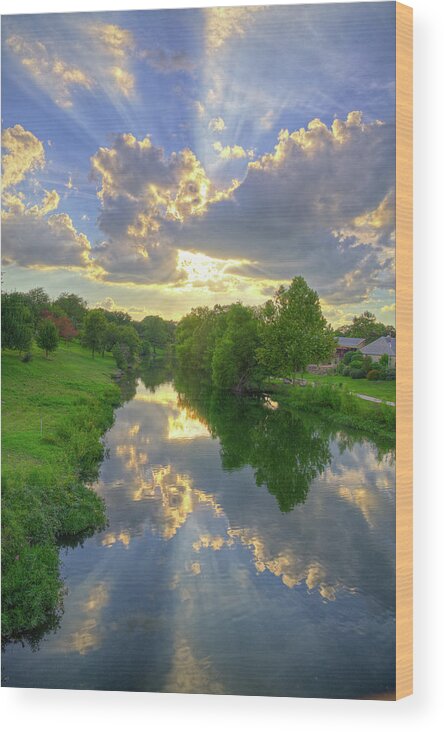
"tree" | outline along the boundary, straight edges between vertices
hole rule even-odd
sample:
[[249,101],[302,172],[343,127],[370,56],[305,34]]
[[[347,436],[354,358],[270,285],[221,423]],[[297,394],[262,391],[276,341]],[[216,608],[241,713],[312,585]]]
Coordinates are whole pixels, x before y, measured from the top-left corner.
[[17,350],[21,352],[30,350],[33,336],[33,320],[31,311],[26,302],[25,296],[21,293],[13,292],[15,293],[2,293],[1,299],[2,307],[1,317],[2,339],[2,348]]
[[224,331],[216,341],[212,361],[212,379],[215,386],[241,392],[253,385],[257,385],[264,376],[264,371],[258,361],[257,352],[260,344],[259,335],[259,324],[252,308],[247,307],[237,302],[229,308],[226,314]]
[[37,326],[43,310],[50,306],[51,302],[49,296],[43,288],[39,287],[30,290],[29,292],[24,295],[32,315],[35,327]]
[[143,339],[147,339],[153,347],[154,353],[156,352],[156,348],[164,348],[168,342],[171,342],[170,330],[167,325],[167,321],[165,321],[159,316],[146,316],[140,323],[138,329]]
[[263,364],[268,368],[269,372],[294,377],[296,372],[304,373],[308,364],[316,364],[329,360],[335,349],[336,341],[332,330],[324,318],[317,293],[308,287],[304,277],[295,277],[288,288],[280,287],[273,302],[267,303],[265,316],[263,313],[262,345],[259,351],[259,356]]
[[36,341],[38,346],[44,351],[47,358],[49,353],[55,351],[58,345],[59,340],[59,336],[55,323],[48,319],[44,319],[39,323]]
[[361,315],[354,316],[351,324],[341,326],[336,332],[339,335],[349,337],[364,338],[367,344],[372,342],[378,338],[387,335],[396,336],[396,331],[394,326],[384,324],[376,320],[376,316],[372,313],[368,311],[364,311]]
[[[52,307],[51,310],[44,310],[42,313],[42,318],[52,321],[56,327],[59,335],[64,341],[68,343],[76,337],[78,336],[78,332],[70,318],[63,314],[62,315],[54,314]],[[58,312],[59,308],[56,308],[56,313]]]
[[80,327],[87,312],[87,302],[81,297],[73,293],[63,292],[54,302],[53,304],[59,306],[66,315],[70,318],[77,329]]
[[93,359],[97,350],[102,352],[105,335],[107,328],[107,322],[101,310],[95,309],[97,310],[90,310],[84,318],[83,327],[82,341],[84,345],[91,349]]

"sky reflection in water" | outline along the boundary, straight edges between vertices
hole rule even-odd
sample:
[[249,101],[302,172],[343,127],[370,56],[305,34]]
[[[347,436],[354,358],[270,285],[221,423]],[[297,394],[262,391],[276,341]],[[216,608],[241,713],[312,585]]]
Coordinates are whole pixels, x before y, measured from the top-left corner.
[[106,500],[110,526],[85,541],[82,547],[62,549],[63,572],[68,588],[60,629],[43,637],[37,652],[17,644],[8,646],[3,657],[5,685],[75,688],[295,696],[353,697],[370,696],[393,690],[395,678],[395,474],[393,456],[365,440],[357,441],[344,434],[336,435],[316,420],[252,400],[218,397],[201,389],[200,393],[169,383],[147,387],[140,381],[133,399],[117,411],[115,424],[106,437],[109,455],[103,464],[97,490]]

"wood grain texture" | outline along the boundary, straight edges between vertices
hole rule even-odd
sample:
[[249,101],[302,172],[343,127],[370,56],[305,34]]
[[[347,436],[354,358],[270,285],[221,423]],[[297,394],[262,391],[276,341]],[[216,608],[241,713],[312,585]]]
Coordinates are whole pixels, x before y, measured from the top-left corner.
[[413,289],[413,245],[412,224],[413,166],[412,161],[413,69],[413,9],[396,2],[396,301],[397,361],[396,476],[396,698],[399,699],[413,693],[413,515],[412,507],[413,473],[413,401],[412,396],[413,374],[413,321],[412,317]]

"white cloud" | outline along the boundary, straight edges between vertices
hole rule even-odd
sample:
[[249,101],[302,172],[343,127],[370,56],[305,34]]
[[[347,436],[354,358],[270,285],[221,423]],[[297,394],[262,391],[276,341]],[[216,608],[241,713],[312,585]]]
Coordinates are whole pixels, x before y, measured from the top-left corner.
[[253,263],[238,271],[247,276],[283,279],[302,273],[330,304],[364,301],[376,287],[389,288],[393,286],[394,221],[391,212],[391,193],[394,183],[394,131],[393,126],[363,122],[360,113],[349,113],[346,121],[336,120],[330,128],[317,119],[298,131],[280,131],[274,151],[249,164],[246,177],[234,192],[233,199],[216,203],[199,219],[186,222],[180,232],[181,247],[194,247],[214,257],[246,256]]
[[4,187],[2,213],[2,258],[5,265],[16,264],[21,266],[83,268],[93,266],[90,257],[91,248],[87,237],[76,230],[70,217],[65,213],[50,213],[58,209],[60,198],[56,190],[45,191],[40,203],[30,205],[22,192],[16,192],[13,187],[22,182],[28,173],[45,166],[45,156],[43,144],[31,133],[19,125],[7,129],[2,133],[2,144],[7,151],[2,158],[2,166],[4,173]]
[[20,124],[13,126],[2,131],[1,140],[2,147],[7,151],[2,157],[2,187],[5,189],[18,184],[23,180],[28,173],[34,171],[43,167],[45,163],[45,156],[43,144],[32,132],[24,129]]
[[79,87],[90,90],[94,87],[94,80],[83,70],[79,66],[68,63],[60,56],[50,51],[42,41],[29,41],[18,35],[13,35],[7,39],[6,43],[8,48],[20,59],[22,65],[34,80],[54,99],[55,103],[62,107],[72,107],[72,87]]
[[129,31],[112,24],[100,23],[88,24],[84,21],[76,26],[76,31],[61,43],[57,36],[37,40],[14,34],[7,38],[6,47],[19,61],[29,75],[53,100],[60,107],[69,108],[73,106],[73,96],[76,90],[93,91],[99,87],[105,89],[108,94],[117,93],[127,97],[132,96],[135,86],[135,79],[131,67],[131,58],[135,50],[134,38]]
[[230,146],[223,146],[221,142],[217,141],[218,142],[213,143],[213,148],[218,154],[219,158],[226,160],[235,159],[250,158],[254,157],[254,151],[250,150],[246,151],[243,147],[238,145]]
[[248,7],[224,7],[206,8],[204,9],[206,24],[206,44],[208,53],[222,48],[231,38],[244,36],[248,27],[254,22],[254,14],[264,9],[261,7],[250,6]]
[[220,132],[226,129],[226,126],[224,121],[221,117],[217,117],[211,119],[208,125],[209,130],[212,132]]

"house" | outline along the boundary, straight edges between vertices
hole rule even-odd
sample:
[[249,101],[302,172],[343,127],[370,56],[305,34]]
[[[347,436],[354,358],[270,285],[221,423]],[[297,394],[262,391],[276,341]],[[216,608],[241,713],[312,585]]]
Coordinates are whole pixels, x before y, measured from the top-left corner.
[[346,353],[350,351],[356,352],[365,342],[365,339],[361,338],[345,337],[337,337],[337,345],[335,351],[335,359],[337,362],[342,360]]
[[370,356],[374,362],[379,361],[382,355],[387,354],[389,359],[388,362],[389,366],[395,367],[396,361],[396,338],[389,335],[387,336],[383,336],[371,343],[358,349],[363,353],[364,356]]

